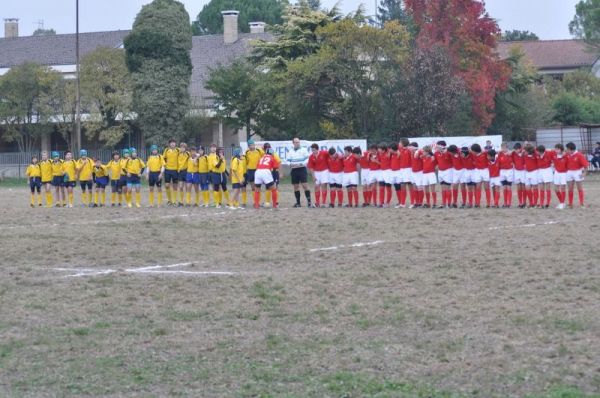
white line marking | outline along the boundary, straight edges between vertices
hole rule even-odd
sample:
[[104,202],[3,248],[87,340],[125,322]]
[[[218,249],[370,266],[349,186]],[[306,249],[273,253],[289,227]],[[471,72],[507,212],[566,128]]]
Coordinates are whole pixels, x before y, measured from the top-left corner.
[[236,274],[232,272],[220,271],[194,271],[172,270],[152,270],[150,271],[145,271],[140,273],[153,274],[184,274],[207,275],[225,275],[230,276]]
[[310,252],[325,251],[329,251],[336,250],[347,247],[357,247],[372,246],[381,244],[385,242],[386,241],[374,241],[372,242],[359,242],[347,245],[342,245],[329,247],[319,248],[310,249]]
[[534,224],[536,223],[529,224],[506,226],[500,226],[490,227],[487,229],[492,230],[508,229],[523,228],[527,228],[541,226],[549,225],[553,225],[565,223],[564,221],[549,221],[544,223]]
[[[185,262],[183,263],[179,263],[167,265],[159,265],[134,268],[127,268],[121,271],[128,273],[143,274],[175,274],[198,275],[216,275],[231,276],[237,273],[226,271],[195,271],[173,270],[168,269],[173,268],[193,265],[195,262]],[[71,277],[79,277],[105,275],[120,271],[121,270],[107,269],[79,268],[52,268],[53,270],[60,271],[74,272],[76,273],[64,276],[64,278]]]

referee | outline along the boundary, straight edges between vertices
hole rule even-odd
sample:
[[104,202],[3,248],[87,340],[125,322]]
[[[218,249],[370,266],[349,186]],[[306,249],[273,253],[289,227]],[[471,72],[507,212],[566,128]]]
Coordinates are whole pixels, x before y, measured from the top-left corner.
[[308,151],[300,145],[300,139],[296,137],[293,140],[293,148],[286,154],[286,159],[290,166],[291,170],[291,180],[294,187],[294,193],[296,201],[295,208],[301,207],[300,200],[301,196],[300,191],[300,184],[302,185],[307,201],[309,207],[313,207],[311,201],[311,194],[307,184],[307,170],[306,166],[309,156]]

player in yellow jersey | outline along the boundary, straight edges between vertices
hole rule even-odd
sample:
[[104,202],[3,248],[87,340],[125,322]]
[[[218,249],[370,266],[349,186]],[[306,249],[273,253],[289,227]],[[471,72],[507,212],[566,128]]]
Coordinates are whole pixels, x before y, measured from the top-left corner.
[[119,184],[121,188],[125,201],[125,206],[127,203],[131,203],[132,199],[131,196],[132,194],[129,189],[127,183],[128,182],[127,173],[125,167],[127,163],[130,158],[130,149],[126,148],[122,152],[122,158],[120,159],[121,173]]
[[111,206],[113,207],[117,205],[117,198],[118,200],[118,205],[121,206],[122,198],[122,186],[120,183],[122,170],[122,166],[120,160],[120,154],[117,150],[112,153],[112,158],[106,166],[108,172],[110,176],[111,194]]
[[169,142],[169,146],[164,150],[163,155],[165,162],[165,170],[164,174],[167,197],[167,203],[169,206],[174,205],[177,199],[177,191],[179,172],[178,173],[179,155],[179,150],[176,146],[176,141],[172,138]]
[[210,178],[208,162],[208,157],[205,153],[204,148],[200,146],[198,149],[198,168],[200,183],[200,189],[202,193],[203,201],[202,207],[209,207],[210,201],[210,193],[209,188],[210,182]]
[[147,177],[149,185],[149,206],[154,207],[154,189],[157,188],[157,207],[161,207],[163,198],[162,195],[162,179],[165,169],[165,161],[162,155],[158,154],[158,148],[155,144],[150,147],[150,155],[147,160],[147,166],[148,172]]
[[66,198],[64,180],[63,161],[60,157],[59,152],[53,150],[52,155],[52,180],[51,184],[55,189],[56,207],[65,206],[67,202]]
[[65,186],[67,193],[68,208],[73,208],[74,204],[74,195],[73,191],[76,184],[76,162],[73,158],[72,152],[68,150],[65,154],[65,158],[63,164],[63,170],[64,176]]
[[221,205],[228,202],[226,167],[226,161],[223,148],[217,148],[216,144],[211,144],[210,153],[208,156],[208,161],[211,178],[211,182],[213,186],[213,193],[215,205],[216,208],[221,208]]
[[[136,207],[141,208],[141,195],[140,191],[141,185],[141,177],[143,173],[146,166],[144,162],[139,158],[137,156],[137,152],[135,148],[130,149],[131,158],[126,161],[125,165],[125,169],[127,176],[127,189],[132,195],[135,191],[135,203]],[[127,203],[128,207],[132,208],[132,198],[130,195]]]
[[87,206],[92,207],[93,205],[92,201],[93,191],[93,183],[94,161],[87,156],[87,150],[81,148],[80,153],[80,158],[76,162],[76,176],[79,181],[82,192],[82,200],[83,206]]
[[41,179],[41,169],[38,160],[37,156],[32,156],[30,165],[26,168],[26,175],[29,180],[29,186],[31,191],[30,204],[31,207],[35,207],[35,193],[37,190],[38,198],[38,206],[42,206],[42,201],[41,188],[42,184]]
[[52,207],[53,203],[51,184],[53,175],[52,174],[52,161],[48,157],[48,153],[44,150],[41,155],[40,167],[41,171],[41,182],[44,189],[46,200],[46,207]]
[[200,196],[199,189],[200,177],[198,169],[198,155],[195,147],[191,147],[187,163],[186,176],[186,207],[191,207],[191,194],[193,189],[195,193],[195,201],[194,206],[197,207],[199,206]]
[[264,151],[260,148],[256,146],[255,141],[249,138],[248,142],[248,148],[245,153],[244,157],[246,162],[246,176],[245,180],[250,183],[253,193],[255,190],[254,178],[258,163],[261,158],[264,154]]
[[240,191],[244,182],[245,166],[245,162],[242,158],[241,151],[239,148],[236,148],[233,153],[230,165],[230,173],[233,193],[232,198],[232,209],[244,209],[240,205],[239,199],[240,195]]
[[[178,206],[181,207],[184,205],[184,195],[186,187],[187,170],[188,162],[190,155],[187,149],[187,143],[180,143],[179,149],[178,162],[178,185],[179,195]],[[177,193],[173,200],[174,204],[177,200]]]
[[105,189],[109,182],[108,170],[107,166],[103,165],[99,158],[94,158],[94,167],[93,171],[95,184],[95,191],[94,202],[93,207],[104,207],[106,202],[106,196]]

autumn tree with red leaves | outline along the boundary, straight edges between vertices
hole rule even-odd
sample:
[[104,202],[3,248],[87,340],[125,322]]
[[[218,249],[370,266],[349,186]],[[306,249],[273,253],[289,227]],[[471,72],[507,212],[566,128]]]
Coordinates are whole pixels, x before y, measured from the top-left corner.
[[495,101],[496,94],[505,90],[509,81],[511,71],[509,66],[498,57],[495,48],[501,32],[495,20],[488,15],[483,1],[471,0],[406,0],[406,6],[418,29],[417,45],[425,50],[438,45],[447,48],[450,55],[454,72],[461,77],[469,94],[472,98],[473,107],[472,112],[479,125],[481,132],[490,126],[494,117]]

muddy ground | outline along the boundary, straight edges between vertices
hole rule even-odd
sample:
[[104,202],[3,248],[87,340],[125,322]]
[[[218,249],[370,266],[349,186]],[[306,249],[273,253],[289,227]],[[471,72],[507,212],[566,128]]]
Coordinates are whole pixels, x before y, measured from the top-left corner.
[[570,210],[502,210],[290,209],[292,193],[284,186],[281,210],[153,209],[29,209],[26,189],[0,187],[0,396],[126,396],[455,397],[585,397],[600,393],[600,178],[594,176],[587,181],[588,208]]

